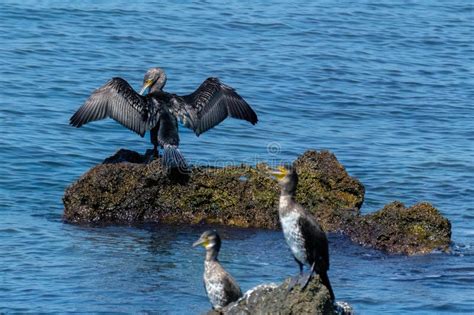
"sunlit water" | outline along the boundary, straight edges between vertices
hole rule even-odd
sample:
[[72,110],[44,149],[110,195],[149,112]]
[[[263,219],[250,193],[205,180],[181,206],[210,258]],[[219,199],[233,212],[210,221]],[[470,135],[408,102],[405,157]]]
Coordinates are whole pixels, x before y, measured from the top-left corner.
[[[153,65],[165,68],[168,75],[167,91],[184,94],[191,92],[208,76],[217,76],[238,90],[256,110],[261,121],[254,128],[242,121],[229,120],[197,139],[189,130],[181,129],[182,152],[193,163],[238,163],[245,161],[292,160],[307,149],[330,149],[350,172],[364,183],[367,192],[363,212],[375,211],[396,198],[410,205],[422,200],[432,202],[453,223],[453,253],[413,257],[393,256],[357,246],[340,235],[331,235],[331,266],[330,275],[337,298],[350,302],[360,314],[401,313],[466,313],[474,311],[474,231],[474,212],[473,3],[466,0],[409,2],[383,1],[379,4],[325,1],[274,1],[190,2],[184,3],[115,1],[7,1],[0,2],[0,215],[0,312],[101,312],[200,313],[210,308],[201,283],[203,252],[190,246],[204,227],[170,227],[154,226],[93,228],[68,225],[61,222],[63,190],[85,171],[122,147],[144,152],[150,146],[147,138],[142,139],[111,120],[93,123],[78,130],[67,125],[69,117],[95,88],[114,76],[122,76],[138,89],[145,70]],[[298,271],[279,231],[220,229],[224,242],[220,258],[245,290],[263,282],[277,282]]]

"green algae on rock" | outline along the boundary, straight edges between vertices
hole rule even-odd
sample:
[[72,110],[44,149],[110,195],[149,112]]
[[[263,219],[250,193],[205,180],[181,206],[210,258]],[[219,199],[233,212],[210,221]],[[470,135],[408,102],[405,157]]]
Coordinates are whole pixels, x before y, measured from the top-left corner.
[[448,251],[451,238],[451,226],[449,220],[443,217],[438,210],[430,204],[425,202],[407,208],[400,202],[396,201],[387,205],[382,209],[375,212],[360,217],[355,220],[354,224],[347,226],[346,233],[350,236],[353,241],[392,253],[417,254],[422,254],[431,252],[435,250]]
[[[198,166],[191,169],[188,175],[181,176],[180,181],[167,176],[158,159],[146,164],[146,157],[140,158],[135,151],[121,150],[112,157],[106,159],[105,163],[95,166],[66,190],[63,200],[65,206],[64,219],[68,222],[83,224],[92,223],[108,224],[157,222],[166,223],[195,224],[200,222],[244,227],[279,228],[277,209],[279,193],[278,185],[266,172],[268,165],[262,164],[252,167],[244,165],[219,168]],[[351,208],[359,208],[363,201],[364,189],[361,183],[356,179],[351,178],[332,153],[309,151],[297,160],[298,170],[301,175],[297,198],[304,205],[309,207],[320,219],[324,228],[329,231],[336,231],[333,221],[335,211]]]
[[317,152],[312,150],[306,152],[297,159],[294,164],[298,174],[298,184],[296,197],[296,201],[315,215],[325,231],[339,231],[342,224],[355,218],[361,214],[359,210],[364,200],[365,189],[361,182],[348,175],[344,167],[339,163],[334,154],[327,151]]
[[[193,167],[185,174],[167,174],[159,160],[149,161],[149,156],[126,150],[120,150],[113,156],[91,169],[65,190],[64,200],[64,221],[79,224],[140,224],[145,223],[196,224],[201,223],[273,229],[279,228],[278,216],[279,188],[276,182],[267,175],[268,165],[262,163],[252,167],[247,165],[229,166],[220,168],[199,166]],[[399,201],[388,205],[384,209],[365,215],[360,215],[360,208],[364,200],[364,186],[356,179],[350,176],[332,153],[325,151],[306,151],[294,163],[300,177],[296,196],[297,201],[317,217],[325,232],[343,232],[356,242],[389,252],[410,254],[427,253],[436,250],[448,251],[450,243],[451,227],[449,221],[428,203],[422,203],[406,209]]]

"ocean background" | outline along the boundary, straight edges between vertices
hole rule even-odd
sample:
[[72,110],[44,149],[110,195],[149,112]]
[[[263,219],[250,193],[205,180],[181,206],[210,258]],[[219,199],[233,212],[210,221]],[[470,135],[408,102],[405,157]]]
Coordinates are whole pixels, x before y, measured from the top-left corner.
[[[198,314],[211,308],[202,286],[203,250],[190,247],[205,227],[142,226],[82,227],[62,223],[62,198],[65,188],[93,166],[123,147],[144,153],[150,146],[148,137],[141,138],[112,120],[96,122],[79,129],[68,126],[68,119],[93,91],[112,77],[121,76],[139,90],[146,69],[155,66],[164,67],[168,76],[167,91],[188,95],[208,76],[216,76],[239,92],[258,113],[260,121],[256,126],[230,119],[198,138],[187,129],[181,128],[181,148],[188,161],[195,164],[223,164],[277,160],[291,161],[308,149],[332,150],[351,175],[360,179],[367,189],[362,212],[371,212],[396,199],[410,206],[420,201],[429,201],[452,222],[452,253],[410,257],[386,254],[354,244],[339,234],[330,234],[331,268],[329,273],[337,299],[349,302],[359,314],[445,314],[474,313],[474,15],[472,0],[434,1],[178,1],[0,1],[0,312],[66,313],[79,312]],[[220,259],[245,290],[264,282],[279,282],[298,271],[280,231],[219,228],[223,241]]]

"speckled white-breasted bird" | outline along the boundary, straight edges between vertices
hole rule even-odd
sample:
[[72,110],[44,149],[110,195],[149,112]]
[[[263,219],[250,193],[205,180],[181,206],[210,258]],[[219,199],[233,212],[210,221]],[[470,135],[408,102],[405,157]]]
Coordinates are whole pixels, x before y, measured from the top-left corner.
[[[299,283],[304,290],[314,272],[318,273],[322,282],[330,292],[331,298],[334,302],[335,297],[327,274],[329,267],[329,256],[328,241],[325,233],[314,217],[295,201],[295,197],[298,181],[298,177],[295,169],[291,166],[281,166],[270,172],[277,180],[281,188],[279,204],[279,216],[285,239],[295,259],[299,266],[300,272],[299,276],[293,277],[288,289],[291,290],[296,283]],[[306,264],[310,266],[310,273],[305,277],[303,277],[303,265]]]
[[216,231],[206,231],[201,236],[193,245],[193,247],[201,245],[206,249],[206,256],[204,264],[204,277],[203,275],[205,289],[209,299],[214,309],[219,309],[239,299],[242,295],[241,289],[235,280],[221,265],[217,258],[221,245],[221,239]]

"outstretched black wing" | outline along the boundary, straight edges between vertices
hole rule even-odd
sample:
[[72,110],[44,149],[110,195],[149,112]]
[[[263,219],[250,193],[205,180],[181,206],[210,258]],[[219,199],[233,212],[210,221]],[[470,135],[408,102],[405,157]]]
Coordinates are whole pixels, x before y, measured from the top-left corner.
[[153,102],[149,97],[139,95],[123,78],[113,78],[100,88],[94,91],[86,101],[70,119],[71,126],[80,127],[88,122],[99,120],[110,117],[129,129],[139,134],[143,137],[145,133],[159,118],[153,109]]
[[198,135],[212,128],[217,125],[229,116],[235,118],[245,120],[253,124],[257,123],[258,119],[256,114],[246,101],[232,88],[222,83],[216,78],[207,78],[194,93],[184,96],[178,97],[181,101],[172,102],[173,112],[184,122],[185,126],[191,128]]

